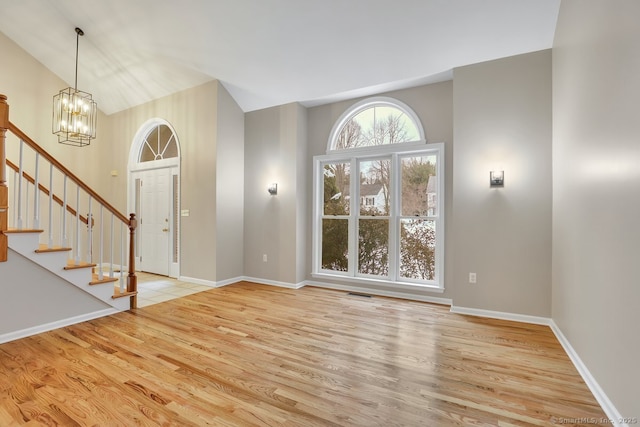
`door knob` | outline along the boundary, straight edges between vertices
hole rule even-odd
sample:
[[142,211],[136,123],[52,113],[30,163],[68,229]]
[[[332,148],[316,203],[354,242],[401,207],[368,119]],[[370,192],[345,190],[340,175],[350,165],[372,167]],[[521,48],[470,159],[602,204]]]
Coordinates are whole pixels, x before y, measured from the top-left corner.
[[162,229],[163,232],[167,232],[170,230],[167,228]]

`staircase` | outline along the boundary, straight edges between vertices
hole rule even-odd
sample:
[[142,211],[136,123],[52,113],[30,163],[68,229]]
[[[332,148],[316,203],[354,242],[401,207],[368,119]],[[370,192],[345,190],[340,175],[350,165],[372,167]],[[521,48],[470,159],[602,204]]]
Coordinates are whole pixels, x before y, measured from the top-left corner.
[[[0,262],[7,262],[9,248],[80,289],[121,311],[137,307],[137,279],[135,273],[135,229],[137,224],[134,213],[128,218],[113,207],[12,123],[8,119],[9,108],[6,97],[0,94]],[[82,209],[86,209],[87,215],[79,214]],[[15,157],[12,162],[8,158],[11,154]]]
[[130,309],[130,300],[125,297],[135,296],[138,292],[129,292],[124,285],[123,277],[105,275],[100,279],[99,274],[95,272],[97,265],[93,263],[81,262],[76,264],[68,258],[73,248],[55,247],[49,248],[44,244],[38,243],[43,230],[26,230],[8,229],[5,233],[8,237],[8,247],[54,274],[120,311]]

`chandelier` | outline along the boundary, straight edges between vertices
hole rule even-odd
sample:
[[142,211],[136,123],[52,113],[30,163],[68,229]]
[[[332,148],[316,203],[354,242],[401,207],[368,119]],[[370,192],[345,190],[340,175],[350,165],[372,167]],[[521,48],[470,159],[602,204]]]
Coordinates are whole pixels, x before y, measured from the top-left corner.
[[58,143],[80,147],[90,145],[90,141],[96,137],[97,113],[97,105],[90,93],[77,90],[78,58],[79,37],[85,34],[80,28],[74,28],[77,35],[76,52],[75,75],[75,84],[73,88],[69,87],[62,90],[53,97],[53,119],[52,130],[58,137]]

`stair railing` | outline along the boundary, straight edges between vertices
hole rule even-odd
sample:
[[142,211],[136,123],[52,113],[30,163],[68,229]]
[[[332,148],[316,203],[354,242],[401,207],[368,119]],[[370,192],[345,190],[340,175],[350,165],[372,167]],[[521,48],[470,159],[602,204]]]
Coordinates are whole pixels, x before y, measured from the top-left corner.
[[[0,94],[0,262],[6,260],[8,251],[5,231],[11,226],[18,231],[29,230],[43,230],[46,243],[41,242],[41,249],[71,248],[67,269],[96,264],[98,280],[105,280],[105,273],[110,278],[119,278],[121,295],[130,296],[130,308],[137,308],[137,278],[135,272],[135,231],[138,224],[134,213],[127,218],[34,141],[8,119],[8,106],[6,96]],[[19,159],[17,164],[7,159],[7,132],[16,138],[17,144],[11,147]],[[5,165],[13,171],[13,176],[7,176]],[[129,231],[129,244],[125,245],[127,227]],[[86,209],[87,215],[80,215],[81,209]],[[124,264],[128,248],[128,265]],[[9,200],[12,206],[10,214],[8,208]],[[105,232],[109,233],[109,240],[105,239]],[[127,271],[126,281],[124,275],[125,267]],[[69,190],[76,195],[70,197]],[[8,199],[11,188],[11,200]],[[114,241],[117,235],[119,242]],[[45,203],[40,203],[44,197]],[[75,209],[70,205],[75,203]]]

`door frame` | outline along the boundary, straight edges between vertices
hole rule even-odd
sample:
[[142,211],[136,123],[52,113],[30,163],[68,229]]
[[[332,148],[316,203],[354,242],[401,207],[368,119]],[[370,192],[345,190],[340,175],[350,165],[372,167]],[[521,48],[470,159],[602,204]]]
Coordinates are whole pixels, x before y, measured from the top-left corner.
[[[148,170],[171,168],[171,184],[177,176],[177,184],[170,189],[172,198],[177,204],[172,203],[173,208],[169,212],[170,216],[169,221],[170,226],[169,247],[169,277],[179,278],[180,274],[181,254],[181,175],[181,149],[178,137],[170,123],[163,119],[153,117],[140,126],[132,142],[129,154],[127,177],[127,211],[135,213],[137,208],[135,199],[136,191],[136,175]],[[172,132],[177,148],[177,157],[144,162],[139,161],[145,138],[149,132],[159,125],[166,125]],[[135,262],[140,262],[139,250],[141,245],[136,244]],[[139,243],[140,233],[136,233],[137,243]],[[177,249],[177,256],[173,259],[174,249]]]

